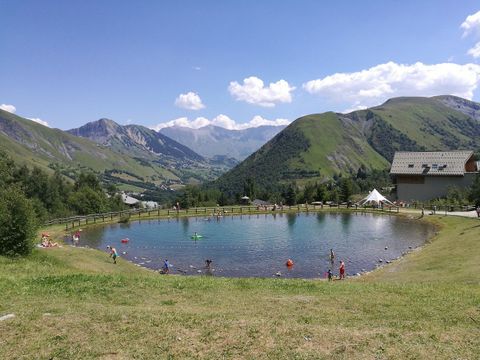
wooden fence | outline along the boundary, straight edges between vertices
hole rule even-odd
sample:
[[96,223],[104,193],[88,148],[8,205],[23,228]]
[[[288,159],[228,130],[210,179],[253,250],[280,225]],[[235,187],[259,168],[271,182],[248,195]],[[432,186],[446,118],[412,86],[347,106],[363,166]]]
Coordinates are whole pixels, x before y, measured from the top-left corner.
[[66,230],[85,225],[100,223],[110,222],[117,218],[120,221],[125,218],[125,221],[144,218],[155,217],[206,216],[254,214],[269,212],[290,212],[288,211],[302,212],[317,211],[326,208],[332,208],[356,210],[371,210],[391,212],[398,212],[400,208],[391,206],[377,207],[374,208],[365,206],[338,204],[312,205],[301,204],[292,206],[244,206],[205,207],[184,209],[177,210],[175,209],[131,209],[118,212],[112,212],[69,217],[65,218],[53,219],[46,222],[45,226],[57,225],[64,224]]

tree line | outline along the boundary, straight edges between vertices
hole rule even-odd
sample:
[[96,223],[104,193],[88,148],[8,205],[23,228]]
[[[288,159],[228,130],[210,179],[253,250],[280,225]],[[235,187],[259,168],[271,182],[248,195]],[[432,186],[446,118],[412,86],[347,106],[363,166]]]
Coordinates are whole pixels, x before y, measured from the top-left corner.
[[182,208],[206,206],[242,204],[242,196],[248,196],[250,200],[259,199],[273,203],[288,205],[294,205],[300,203],[311,203],[315,201],[340,203],[350,201],[355,194],[365,193],[373,188],[388,188],[393,186],[388,170],[370,170],[362,165],[355,174],[351,175],[338,174],[328,181],[308,181],[301,185],[294,182],[271,182],[267,184],[265,182],[257,183],[253,177],[248,177],[243,183],[242,190],[238,191],[238,184],[232,184],[231,188],[223,182],[217,187],[215,183],[197,186],[189,185],[179,192],[173,200],[174,205],[177,201]]
[[0,255],[14,256],[27,254],[33,249],[33,243],[38,225],[48,219],[54,218],[122,210],[125,208],[120,196],[116,195],[116,187],[111,185],[104,188],[95,174],[83,172],[77,175],[75,181],[69,181],[57,170],[51,175],[36,167],[30,169],[25,166],[17,166],[5,152],[0,152]]

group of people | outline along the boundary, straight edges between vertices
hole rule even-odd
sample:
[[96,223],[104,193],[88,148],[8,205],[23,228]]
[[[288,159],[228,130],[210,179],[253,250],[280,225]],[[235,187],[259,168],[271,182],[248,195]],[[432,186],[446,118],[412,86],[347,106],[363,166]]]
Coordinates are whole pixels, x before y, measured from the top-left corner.
[[[345,264],[343,260],[340,261],[339,270],[339,280],[344,280],[345,278]],[[333,267],[335,259],[335,254],[333,250],[334,249],[330,249],[330,254],[329,256],[332,267]],[[332,281],[333,279],[333,273],[331,268],[329,268],[327,272],[327,276],[329,281]]]
[[60,245],[56,242],[52,242],[54,241],[50,240],[50,236],[47,234],[42,234],[41,241],[41,247],[46,248],[57,247]]

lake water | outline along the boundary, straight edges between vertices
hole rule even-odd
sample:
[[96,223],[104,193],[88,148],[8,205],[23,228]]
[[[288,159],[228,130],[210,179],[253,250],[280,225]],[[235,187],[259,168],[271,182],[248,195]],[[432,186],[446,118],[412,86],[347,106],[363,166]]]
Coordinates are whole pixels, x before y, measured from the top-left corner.
[[[308,213],[290,214],[268,214],[224,217],[220,218],[184,218],[163,220],[138,221],[127,224],[118,224],[85,229],[82,233],[80,244],[105,250],[107,245],[115,246],[120,257],[149,268],[160,269],[165,258],[172,264],[171,273],[197,275],[212,273],[216,276],[239,277],[272,277],[279,271],[282,277],[309,278],[324,277],[327,270],[332,267],[334,274],[338,274],[339,260],[345,260],[347,276],[371,270],[380,264],[379,259],[384,263],[400,256],[405,252],[422,245],[433,232],[433,228],[424,223],[395,216],[358,213]],[[205,259],[213,259],[212,271],[205,269]],[[329,259],[329,252],[332,247],[336,255],[333,267]],[[289,257],[296,263],[291,269],[287,269],[285,262]],[[196,232],[204,237],[196,241],[190,237]],[[126,245],[120,242],[125,238],[130,239]]]

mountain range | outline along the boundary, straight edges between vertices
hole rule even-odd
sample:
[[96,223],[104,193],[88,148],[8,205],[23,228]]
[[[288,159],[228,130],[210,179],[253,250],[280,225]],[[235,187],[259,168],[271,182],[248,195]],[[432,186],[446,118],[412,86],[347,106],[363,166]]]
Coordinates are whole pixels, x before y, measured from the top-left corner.
[[[230,192],[241,193],[245,182],[251,177],[259,187],[266,188],[278,184],[294,182],[300,185],[312,181],[323,181],[341,173],[354,174],[362,164],[368,169],[388,169],[396,150],[427,151],[463,149],[480,150],[480,104],[454,96],[410,97],[393,98],[378,106],[345,114],[330,112],[303,116],[276,134],[279,128],[263,127],[236,131],[210,126],[196,130],[181,128],[165,129],[160,133],[139,125],[120,125],[109,119],[102,119],[68,131],[49,128],[0,109],[0,148],[10,154],[16,162],[30,166],[38,166],[47,170],[58,169],[66,176],[72,178],[81,169],[94,171],[108,181],[139,190],[160,186],[171,186],[215,180],[214,186]],[[239,164],[232,157],[242,158],[269,136],[274,136]],[[201,154],[173,139],[165,133],[201,150]]]
[[271,139],[278,133],[286,127],[284,126],[262,126],[249,128],[241,130],[231,130],[217,126],[209,125],[198,129],[176,126],[161,129],[160,133],[164,134],[207,158],[212,158],[216,156],[227,156],[241,161],[254,152]]
[[50,128],[0,109],[0,148],[10,155],[17,163],[29,166],[37,166],[46,170],[59,169],[65,176],[73,178],[76,172],[83,169],[96,172],[106,180],[121,184],[126,188],[141,190],[146,187],[151,188],[156,185],[170,185],[201,182],[214,179],[233,165],[225,165],[221,159],[208,160],[176,141],[143,126],[133,125],[122,126],[111,120],[103,119],[89,123],[79,128],[66,131]]
[[464,149],[471,149],[476,151],[480,149],[480,104],[461,98],[447,95],[434,97],[407,97],[393,98],[378,106],[345,114],[329,112],[304,116],[296,120],[232,170],[221,176],[215,183],[219,188],[234,193],[241,193],[245,182],[251,177],[260,188],[267,188],[275,184],[293,182],[301,185],[310,181],[323,181],[339,173],[354,174],[362,164],[368,169],[388,169],[395,151],[430,151]]

